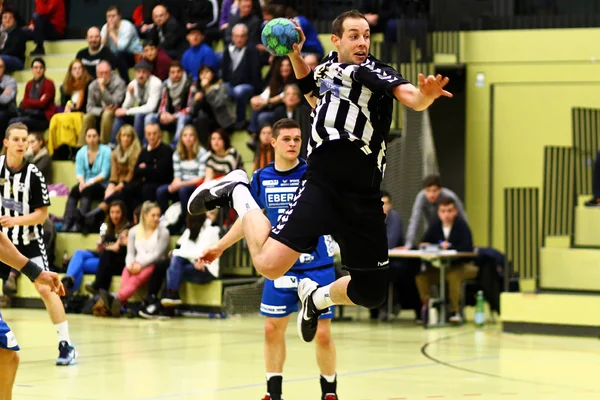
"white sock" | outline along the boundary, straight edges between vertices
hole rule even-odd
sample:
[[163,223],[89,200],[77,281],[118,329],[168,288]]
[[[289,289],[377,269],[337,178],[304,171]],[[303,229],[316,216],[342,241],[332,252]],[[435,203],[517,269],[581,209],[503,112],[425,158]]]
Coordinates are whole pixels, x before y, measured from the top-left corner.
[[336,380],[337,374],[333,374],[335,375],[320,375],[329,383],[334,383]]
[[68,325],[68,320],[63,322],[55,325],[57,331],[59,342],[64,341],[66,341],[70,346],[71,344],[69,332]]
[[266,375],[266,377],[267,381],[271,379],[272,377],[281,376],[282,376],[282,373],[271,373],[267,372]]
[[252,196],[250,192],[246,186],[240,184],[235,187],[232,194],[233,206],[238,215],[241,220],[247,212],[251,210],[260,210],[260,208]]
[[315,305],[318,310],[323,310],[336,304],[331,300],[330,294],[330,290],[331,284],[326,286],[320,287],[313,293],[312,298]]

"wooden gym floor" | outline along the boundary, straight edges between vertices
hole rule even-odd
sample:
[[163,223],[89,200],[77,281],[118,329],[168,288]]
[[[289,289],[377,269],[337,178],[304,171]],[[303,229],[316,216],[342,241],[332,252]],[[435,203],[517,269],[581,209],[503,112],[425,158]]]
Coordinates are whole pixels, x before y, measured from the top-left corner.
[[[40,310],[4,309],[2,314],[17,336],[21,349],[21,364],[14,391],[14,400],[54,399],[74,400],[79,399],[150,400],[154,399],[259,400],[265,393],[262,338],[262,318],[258,316],[217,320],[188,318],[166,321],[149,321],[137,319],[103,319],[79,315],[69,315],[71,335],[79,353],[78,365],[68,367],[55,367],[56,349],[56,334],[45,312]],[[339,393],[341,400],[460,399],[599,399],[600,340],[501,334],[498,324],[477,332],[473,326],[427,330],[413,325],[407,312],[406,319],[390,323],[372,323],[364,321],[334,323],[333,328],[338,350]],[[288,328],[288,360],[284,374],[284,399],[289,400],[318,400],[320,396],[317,368],[312,344],[303,344],[296,336],[295,327]]]

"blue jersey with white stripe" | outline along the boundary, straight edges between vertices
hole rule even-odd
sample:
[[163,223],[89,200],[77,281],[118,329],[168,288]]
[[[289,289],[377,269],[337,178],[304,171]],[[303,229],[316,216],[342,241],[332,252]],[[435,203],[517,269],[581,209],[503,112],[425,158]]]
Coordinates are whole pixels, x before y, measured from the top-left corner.
[[[293,200],[297,189],[306,170],[307,166],[304,160],[300,159],[298,165],[292,169],[287,171],[277,171],[273,162],[265,167],[256,171],[253,176],[250,189],[252,195],[260,207],[265,210],[272,226],[276,225],[280,217],[285,211]],[[320,237],[316,250],[311,254],[302,254],[292,268],[291,271],[297,271],[313,269],[333,264],[333,241],[331,237],[327,235]]]

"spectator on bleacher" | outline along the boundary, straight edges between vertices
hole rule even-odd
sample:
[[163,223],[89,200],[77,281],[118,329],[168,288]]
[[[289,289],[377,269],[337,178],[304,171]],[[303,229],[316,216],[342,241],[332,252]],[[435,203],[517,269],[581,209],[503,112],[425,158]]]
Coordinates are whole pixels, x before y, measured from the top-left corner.
[[162,88],[162,83],[159,78],[151,75],[152,66],[148,62],[141,60],[135,66],[135,79],[128,84],[123,105],[115,110],[115,120],[113,126],[111,137],[111,143],[116,144],[116,137],[122,125],[126,124],[133,124],[140,141],[144,142],[144,132],[145,118],[148,114],[156,111],[159,105]]
[[253,95],[259,92],[262,85],[261,68],[261,64],[259,54],[254,46],[248,46],[248,29],[246,25],[239,23],[232,28],[232,43],[226,47],[223,56],[223,72],[222,77],[229,87],[230,95],[235,102],[236,106],[236,129],[244,129],[247,127],[246,111],[250,100]]
[[310,108],[303,103],[304,97],[296,84],[289,84],[284,87],[283,107],[278,107],[275,109],[273,121],[277,121],[284,118],[289,118],[295,120],[300,126],[302,137],[302,141],[300,155],[301,158],[307,158],[307,147],[311,131],[310,116],[311,112]]
[[42,132],[30,132],[27,139],[28,146],[24,156],[26,162],[34,164],[42,174],[47,185],[53,184],[53,176],[52,159],[45,145],[44,137]]
[[144,34],[146,38],[156,43],[173,59],[180,59],[182,53],[186,45],[185,40],[186,28],[184,23],[179,21],[173,16],[172,16],[164,5],[156,5],[152,12],[152,17],[153,23],[151,28],[146,30],[144,25],[140,31]]
[[207,152],[200,144],[195,128],[191,125],[187,125],[183,130],[182,134],[178,141],[176,150],[173,154],[173,162],[174,178],[171,183],[160,186],[157,190],[156,197],[162,213],[166,212],[169,205],[169,200],[175,201],[179,200],[182,208],[181,216],[178,225],[182,227],[187,211],[187,204],[189,199],[197,186],[203,181],[205,174],[205,166],[201,161]]
[[99,143],[99,135],[96,129],[90,128],[86,133],[86,146],[82,147],[77,153],[75,162],[76,166],[76,175],[77,183],[71,190],[69,194],[65,210],[64,219],[64,231],[69,232],[77,232],[81,231],[82,216],[86,215],[91,209],[92,202],[104,199],[104,194],[107,182],[110,176],[110,161],[111,153],[110,148],[106,145]]
[[111,154],[111,173],[108,185],[104,194],[104,198],[96,208],[92,210],[84,216],[84,222],[88,229],[94,227],[99,219],[103,218],[113,201],[117,201],[119,193],[121,193],[126,185],[132,182],[134,171],[141,149],[141,145],[135,131],[131,125],[126,124],[122,126],[117,135],[117,145]]
[[314,27],[306,17],[298,14],[293,8],[280,4],[271,3],[262,8],[262,14],[264,22],[267,23],[275,18],[283,18],[292,19],[301,27],[306,39],[302,47],[302,54],[315,54],[320,60],[324,55],[324,49],[318,37],[318,33]]
[[205,176],[205,181],[208,181],[219,178],[236,169],[244,169],[243,161],[240,155],[236,149],[231,147],[229,135],[224,130],[217,130],[211,133],[209,144],[209,151],[200,162],[205,164],[206,171]]
[[154,269],[154,264],[166,257],[170,236],[167,229],[159,225],[160,215],[160,209],[156,203],[147,201],[143,204],[139,224],[129,230],[126,265],[121,278],[121,286],[117,294],[113,296],[104,290],[100,290],[100,295],[113,317],[119,317],[121,313],[121,307],[127,300],[133,296],[138,289],[147,283]]
[[10,120],[9,124],[20,122],[27,126],[29,131],[45,131],[49,126],[49,121],[56,112],[55,99],[55,86],[53,81],[45,77],[45,71],[46,69],[44,60],[40,58],[34,58],[31,64],[31,70],[34,78],[26,84],[24,96],[18,112],[19,116]]
[[259,46],[263,47],[261,41],[261,30],[262,20],[260,14],[260,9],[255,11],[254,9],[253,0],[238,0],[238,13],[230,15],[228,26],[225,30],[225,44],[228,45],[232,42],[232,28],[239,23],[242,23],[248,27],[248,43],[252,46]]
[[255,154],[254,171],[266,167],[270,163],[274,161],[274,149],[271,143],[272,133],[272,126],[268,124],[262,127],[259,133],[259,146]]
[[209,265],[196,262],[203,250],[215,245],[220,240],[220,228],[212,225],[216,219],[217,214],[214,210],[204,215],[187,216],[186,221],[187,228],[177,242],[177,246],[172,252],[169,267],[167,271],[166,293],[160,304],[166,307],[175,307],[182,304],[180,293],[180,287],[182,282],[191,282],[197,284],[205,284],[219,278],[219,272],[220,262],[218,258]]
[[2,24],[0,28],[0,57],[4,62],[7,71],[11,72],[25,69],[24,68],[26,41],[26,37],[22,30],[17,25],[14,11],[10,10],[6,10],[2,12]]
[[86,39],[88,43],[88,47],[79,50],[75,57],[75,59],[81,60],[88,73],[93,79],[97,78],[96,73],[97,67],[100,62],[104,60],[110,63],[112,69],[117,68],[117,61],[115,56],[107,46],[103,45],[100,32],[100,29],[94,26],[88,29]]
[[314,54],[307,54],[302,57],[312,71],[314,71],[319,64],[320,62],[320,58],[319,58]]
[[138,158],[134,171],[134,175],[131,184],[125,186],[123,190],[120,194],[120,198],[127,202],[132,202],[132,208],[146,201],[155,201],[157,189],[164,184],[169,184],[173,179],[174,174],[173,172],[172,151],[171,147],[162,142],[162,133],[158,124],[153,123],[146,125],[145,130],[146,140],[148,144],[144,146]]
[[120,276],[125,266],[125,262],[127,251],[129,228],[138,223],[141,206],[136,209],[133,213],[134,217],[131,223],[127,218],[128,213],[124,202],[117,200],[110,203],[105,221],[110,221],[110,210],[117,206],[121,211],[125,220],[125,225],[118,235],[116,241],[117,246],[107,248],[101,253],[95,278],[93,282],[84,285],[85,290],[92,295],[96,295],[100,289],[109,290],[113,276]]
[[445,198],[451,198],[455,203],[459,216],[467,223],[467,218],[463,204],[455,193],[449,189],[442,187],[439,175],[429,175],[424,178],[423,183],[423,189],[417,194],[412,210],[406,235],[406,240],[405,245],[401,248],[408,249],[412,248],[415,243],[416,234],[418,229],[418,225],[424,220],[426,230],[430,221],[436,217],[439,203]]
[[117,68],[121,77],[125,82],[129,82],[129,76],[128,69],[134,65],[136,61],[136,57],[140,55],[143,51],[141,42],[135,27],[132,23],[126,20],[122,19],[119,7],[113,5],[108,7],[106,14],[107,23],[102,27],[101,32],[102,42],[104,46],[108,46],[117,59]]
[[5,0],[0,0],[0,14],[1,14],[6,11],[12,11],[16,20],[17,27],[21,27],[25,25],[23,18],[19,15],[17,9],[12,2]]
[[187,38],[190,46],[184,53],[182,57],[182,64],[184,69],[187,74],[191,75],[194,81],[198,80],[198,74],[200,69],[204,66],[208,66],[217,71],[217,60],[213,49],[207,44],[204,41],[205,36],[203,27],[195,26],[188,29]]
[[220,39],[221,37],[218,27],[219,17],[219,5],[217,0],[196,0],[192,1],[186,1],[183,7],[183,20],[187,29],[197,26],[204,27],[205,35],[205,40],[208,45],[212,47],[212,43]]
[[67,25],[64,0],[35,0],[36,6],[30,25],[24,28],[28,40],[33,40],[36,45],[35,49],[29,54],[32,56],[45,55],[44,40],[56,40],[60,39],[64,36]]
[[154,41],[148,40],[144,42],[143,47],[142,59],[148,62],[152,67],[151,73],[162,81],[167,80],[169,73],[169,69],[173,59],[160,47],[158,47]]
[[191,114],[194,119],[194,123],[198,131],[199,137],[202,145],[206,145],[208,136],[210,132],[216,129],[222,129],[228,132],[232,132],[235,122],[235,117],[233,113],[233,107],[228,88],[218,77],[217,72],[210,67],[205,66],[200,69],[199,75],[200,79],[196,81],[194,99]]
[[69,262],[66,274],[61,280],[68,296],[77,291],[82,283],[84,274],[96,274],[97,272],[101,254],[105,251],[119,252],[121,246],[118,242],[119,236],[122,231],[128,228],[127,213],[124,203],[120,202],[116,202],[111,205],[108,216],[100,228],[99,234],[99,238],[94,251],[81,249],[75,251]]
[[[47,146],[51,156],[54,155],[56,149],[64,145],[68,146],[68,150],[77,146],[78,140],[81,134],[83,118],[87,105],[88,87],[92,79],[87,72],[81,61],[76,59],[70,63],[66,76],[60,88],[61,102],[64,112],[55,114],[50,121]],[[68,157],[56,157],[54,158],[61,159],[67,159]]]
[[6,68],[3,60],[0,57],[0,142],[4,139],[6,129],[8,126],[8,122],[13,118],[18,115],[16,102],[17,90],[17,84],[16,79],[6,73]]
[[[432,222],[423,237],[420,247],[439,244],[440,248],[444,250],[455,250],[459,252],[473,252],[472,234],[467,222],[459,216],[455,200],[449,197],[445,197],[440,200],[437,211],[438,219]],[[449,321],[455,323],[462,323],[463,319],[460,313],[460,300],[463,281],[476,278],[478,273],[478,268],[470,261],[462,259],[451,260],[451,267],[446,271],[449,291],[449,311],[451,315]],[[440,282],[439,269],[424,262],[424,269],[415,277],[422,303],[425,304],[431,296],[431,286]]]
[[89,129],[99,127],[101,143],[106,144],[110,142],[115,116],[115,111],[123,102],[126,90],[126,83],[117,75],[113,73],[109,61],[101,61],[96,68],[96,72],[97,78],[90,83],[88,90],[88,98],[86,108],[87,113],[84,116],[83,120],[82,133],[79,138],[78,147],[85,145],[85,136],[83,133]]
[[253,97],[250,103],[253,109],[249,131],[251,134],[257,134],[259,127],[265,124],[273,124],[275,115],[274,112],[276,107],[281,105],[283,101],[284,93],[283,93],[285,86],[296,81],[289,58],[283,57],[275,60],[272,67],[272,72],[270,80],[267,86],[261,94]]
[[159,123],[161,128],[175,134],[172,142],[172,148],[176,147],[184,127],[191,122],[191,115],[190,113],[193,102],[192,82],[185,73],[181,64],[179,61],[173,61],[168,71],[169,75],[168,79],[163,84],[161,98],[157,113],[146,114],[145,124],[152,123]]

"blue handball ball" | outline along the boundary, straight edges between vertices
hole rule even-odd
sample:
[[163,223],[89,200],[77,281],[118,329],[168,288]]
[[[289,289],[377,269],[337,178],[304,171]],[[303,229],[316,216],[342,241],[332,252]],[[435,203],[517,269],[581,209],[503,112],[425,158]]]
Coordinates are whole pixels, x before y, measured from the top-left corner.
[[272,55],[279,56],[284,56],[292,52],[294,43],[300,43],[300,37],[295,24],[288,19],[282,18],[275,18],[266,24],[262,31],[261,38],[263,44]]

